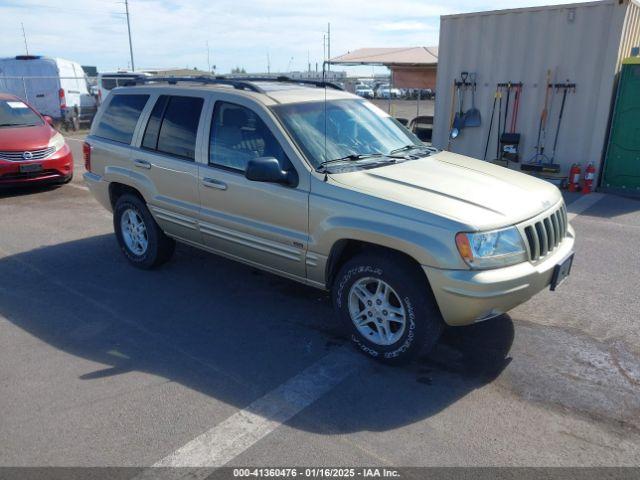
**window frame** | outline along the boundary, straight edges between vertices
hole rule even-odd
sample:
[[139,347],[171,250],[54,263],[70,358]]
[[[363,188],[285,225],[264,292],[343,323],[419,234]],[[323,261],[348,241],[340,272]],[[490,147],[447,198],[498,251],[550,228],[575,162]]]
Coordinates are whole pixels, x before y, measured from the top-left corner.
[[295,170],[295,166],[288,156],[285,148],[282,143],[269,125],[255,109],[243,104],[223,99],[215,99],[209,119],[208,130],[204,132],[207,136],[206,140],[206,151],[205,164],[206,166],[245,176],[246,169],[240,169],[229,166],[216,163],[211,163],[211,149],[212,145],[211,138],[215,124],[214,119],[217,112],[221,105],[225,104],[246,109],[252,113],[262,122],[264,126],[278,144],[285,157],[283,160],[292,168]]

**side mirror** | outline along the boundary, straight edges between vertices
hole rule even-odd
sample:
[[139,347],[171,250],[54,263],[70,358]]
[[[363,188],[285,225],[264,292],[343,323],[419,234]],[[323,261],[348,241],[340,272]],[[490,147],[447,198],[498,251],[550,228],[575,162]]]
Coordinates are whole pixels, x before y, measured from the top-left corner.
[[293,186],[297,185],[298,179],[297,173],[293,170],[283,170],[282,166],[279,160],[273,157],[262,157],[249,160],[245,173],[245,177],[249,180],[263,182],[278,183]]
[[49,115],[44,115],[43,117],[46,122],[47,123],[52,126],[54,126],[54,122],[52,118],[53,117],[47,116]]

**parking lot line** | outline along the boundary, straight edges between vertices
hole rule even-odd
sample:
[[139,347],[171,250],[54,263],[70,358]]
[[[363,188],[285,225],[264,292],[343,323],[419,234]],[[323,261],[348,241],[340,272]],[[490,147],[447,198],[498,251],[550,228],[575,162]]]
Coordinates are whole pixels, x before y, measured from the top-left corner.
[[579,199],[567,205],[567,212],[568,220],[571,221],[576,217],[594,205],[599,201],[604,198],[604,194],[598,193],[592,193],[588,195],[580,197]]
[[[295,376],[214,427],[194,439],[159,461],[150,469],[142,473],[141,478],[152,478],[154,467],[191,467],[202,468],[223,466],[327,393],[349,376],[370,363],[366,358],[346,348],[340,348],[325,356]],[[191,471],[188,478],[200,478],[200,476]],[[203,471],[202,479],[211,472]]]
[[72,183],[68,183],[67,186],[68,186],[86,191],[89,191],[89,188],[83,185],[76,184]]

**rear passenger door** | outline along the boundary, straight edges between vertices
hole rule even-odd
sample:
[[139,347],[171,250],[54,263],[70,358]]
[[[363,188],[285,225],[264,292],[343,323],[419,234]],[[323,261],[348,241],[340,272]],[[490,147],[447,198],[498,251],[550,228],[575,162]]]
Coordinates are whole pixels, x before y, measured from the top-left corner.
[[209,144],[207,161],[202,165],[199,173],[201,198],[201,229],[204,243],[214,250],[232,257],[270,269],[291,277],[304,278],[306,273],[305,262],[308,234],[308,183],[303,175],[298,186],[293,187],[272,183],[250,181],[245,176],[245,170],[249,159],[266,156],[275,157],[291,168],[283,135],[275,129],[269,127],[269,119],[265,113],[259,115],[257,110],[229,101],[219,101],[215,103],[212,116],[208,119],[210,126],[207,133]]
[[148,200],[150,209],[161,228],[170,235],[186,241],[200,243],[201,239],[198,227],[199,196],[198,189],[198,164],[196,160],[199,149],[199,138],[205,138],[199,131],[205,102],[205,97],[194,95],[160,95],[156,99],[147,121],[138,138],[139,148],[134,152],[132,160],[134,169],[149,180],[152,194]]

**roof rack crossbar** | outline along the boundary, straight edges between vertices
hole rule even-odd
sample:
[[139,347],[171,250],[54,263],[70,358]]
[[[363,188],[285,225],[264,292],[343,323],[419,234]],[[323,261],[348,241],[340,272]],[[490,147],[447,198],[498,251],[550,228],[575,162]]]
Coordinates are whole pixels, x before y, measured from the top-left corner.
[[265,93],[263,89],[249,82],[241,80],[230,79],[218,77],[213,78],[209,77],[177,77],[149,77],[133,79],[132,83],[136,85],[154,83],[163,83],[165,82],[174,85],[180,82],[189,82],[207,84],[229,85],[236,89],[252,91],[258,93]]
[[338,90],[342,90],[344,89],[335,83],[321,80],[301,79],[294,79],[286,76],[268,77],[225,77],[221,76],[216,78],[221,78],[246,82],[277,82],[297,84],[307,85],[311,85],[322,88],[326,87]]

